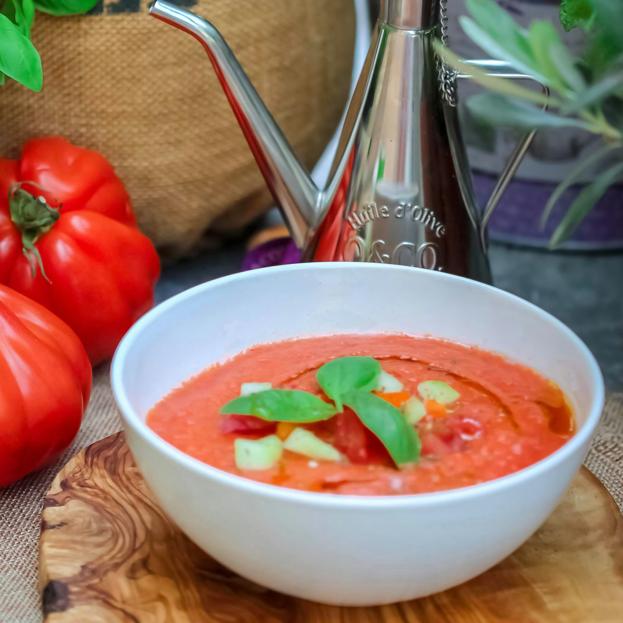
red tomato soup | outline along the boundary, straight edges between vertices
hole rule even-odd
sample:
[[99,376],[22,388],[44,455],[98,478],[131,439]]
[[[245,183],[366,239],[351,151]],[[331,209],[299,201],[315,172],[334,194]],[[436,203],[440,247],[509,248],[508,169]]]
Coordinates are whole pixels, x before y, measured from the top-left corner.
[[[437,339],[393,335],[339,335],[299,339],[255,346],[229,360],[209,368],[166,396],[148,413],[148,424],[156,433],[183,452],[217,468],[262,482],[308,491],[360,495],[391,495],[438,491],[482,483],[520,470],[551,454],[573,435],[574,421],[564,394],[555,384],[529,368],[483,350]],[[383,377],[357,388],[358,403],[351,394],[344,394],[344,408],[337,404],[328,385],[322,385],[316,375],[321,366],[342,357],[350,365],[355,357],[368,367],[381,364]],[[295,421],[272,421],[244,408],[266,393],[267,398],[293,393],[282,390],[304,390],[304,397],[327,410],[321,421],[296,421],[307,418],[303,411],[281,409],[279,417]],[[352,373],[364,380],[361,372],[340,373],[329,370],[331,387],[352,383]],[[260,462],[250,467],[241,461],[260,444],[270,446],[270,452],[260,451]],[[241,395],[241,387],[246,383],[263,384],[228,408],[224,406]],[[294,452],[293,431],[300,443]],[[236,406],[241,404],[243,413],[235,413]]]

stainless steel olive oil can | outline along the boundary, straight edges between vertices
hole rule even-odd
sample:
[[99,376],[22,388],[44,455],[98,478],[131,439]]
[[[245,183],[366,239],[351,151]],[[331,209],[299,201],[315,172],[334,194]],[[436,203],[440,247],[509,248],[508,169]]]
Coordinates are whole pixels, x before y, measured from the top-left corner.
[[[442,65],[435,52],[434,40],[446,41],[446,0],[383,0],[367,58],[349,105],[327,187],[318,188],[295,154],[220,33],[210,22],[166,1],[156,0],[150,10],[152,15],[194,36],[203,44],[262,173],[306,261],[361,261],[391,263],[449,272],[485,281],[490,279],[485,228],[488,219],[533,138],[531,134],[523,138],[506,167],[487,205],[481,210],[475,203],[468,164],[458,125],[456,102],[456,80],[463,78]],[[498,61],[469,61],[506,77],[525,78]]]

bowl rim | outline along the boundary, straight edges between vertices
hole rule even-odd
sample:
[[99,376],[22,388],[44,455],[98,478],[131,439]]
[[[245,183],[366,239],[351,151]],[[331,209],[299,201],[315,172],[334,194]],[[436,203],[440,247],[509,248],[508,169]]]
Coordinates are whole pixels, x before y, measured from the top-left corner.
[[[269,267],[236,273],[211,280],[185,290],[157,305],[138,320],[125,335],[116,350],[111,364],[110,377],[114,397],[121,414],[125,430],[130,428],[157,452],[202,477],[208,478],[238,491],[262,497],[317,507],[385,509],[449,504],[490,495],[538,477],[551,470],[582,449],[590,440],[600,420],[605,400],[605,387],[602,373],[594,356],[588,347],[566,324],[536,305],[518,296],[487,284],[451,274],[397,265],[351,262],[313,262]],[[183,452],[155,433],[132,407],[123,382],[124,365],[134,343],[145,328],[172,309],[203,293],[237,281],[245,281],[258,275],[294,272],[315,272],[352,269],[427,273],[433,279],[441,279],[449,283],[466,282],[472,287],[483,289],[533,311],[553,325],[582,352],[589,369],[595,393],[589,412],[581,428],[563,445],[551,454],[528,466],[510,474],[474,485],[426,493],[366,496],[304,491],[256,481],[212,466]]]

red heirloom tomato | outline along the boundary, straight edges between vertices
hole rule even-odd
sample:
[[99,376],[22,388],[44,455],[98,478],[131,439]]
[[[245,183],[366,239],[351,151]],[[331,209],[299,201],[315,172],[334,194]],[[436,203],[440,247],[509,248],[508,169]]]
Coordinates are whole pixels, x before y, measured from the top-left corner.
[[85,350],[76,334],[63,322],[45,308],[8,288],[0,285],[0,487],[6,486],[55,459],[71,442],[78,431],[84,410],[88,402],[91,386],[91,367]]
[[358,416],[350,409],[346,408],[334,418],[335,424],[335,437],[334,442],[336,446],[352,463],[367,464],[387,462],[389,455],[378,438],[363,424]]
[[230,433],[245,434],[269,434],[274,432],[278,425],[274,422],[266,421],[254,416],[238,415],[233,414],[221,416],[220,425],[221,432],[228,434]]
[[33,139],[25,144],[19,160],[0,159],[0,281],[44,305],[71,326],[81,339],[94,365],[110,357],[121,338],[134,321],[152,306],[154,286],[159,274],[159,259],[151,242],[136,227],[128,194],[108,161],[96,152],[78,147],[59,137]]

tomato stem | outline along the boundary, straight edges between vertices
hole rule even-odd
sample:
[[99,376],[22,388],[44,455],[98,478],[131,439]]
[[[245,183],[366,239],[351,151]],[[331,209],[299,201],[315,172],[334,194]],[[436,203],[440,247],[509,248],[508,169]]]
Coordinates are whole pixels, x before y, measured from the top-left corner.
[[22,188],[20,184],[16,184],[9,191],[10,218],[21,234],[23,252],[28,260],[34,278],[38,267],[45,281],[51,282],[45,272],[41,256],[36,246],[37,241],[41,236],[50,231],[60,216],[59,211],[49,206],[43,196],[35,197],[30,193]]

